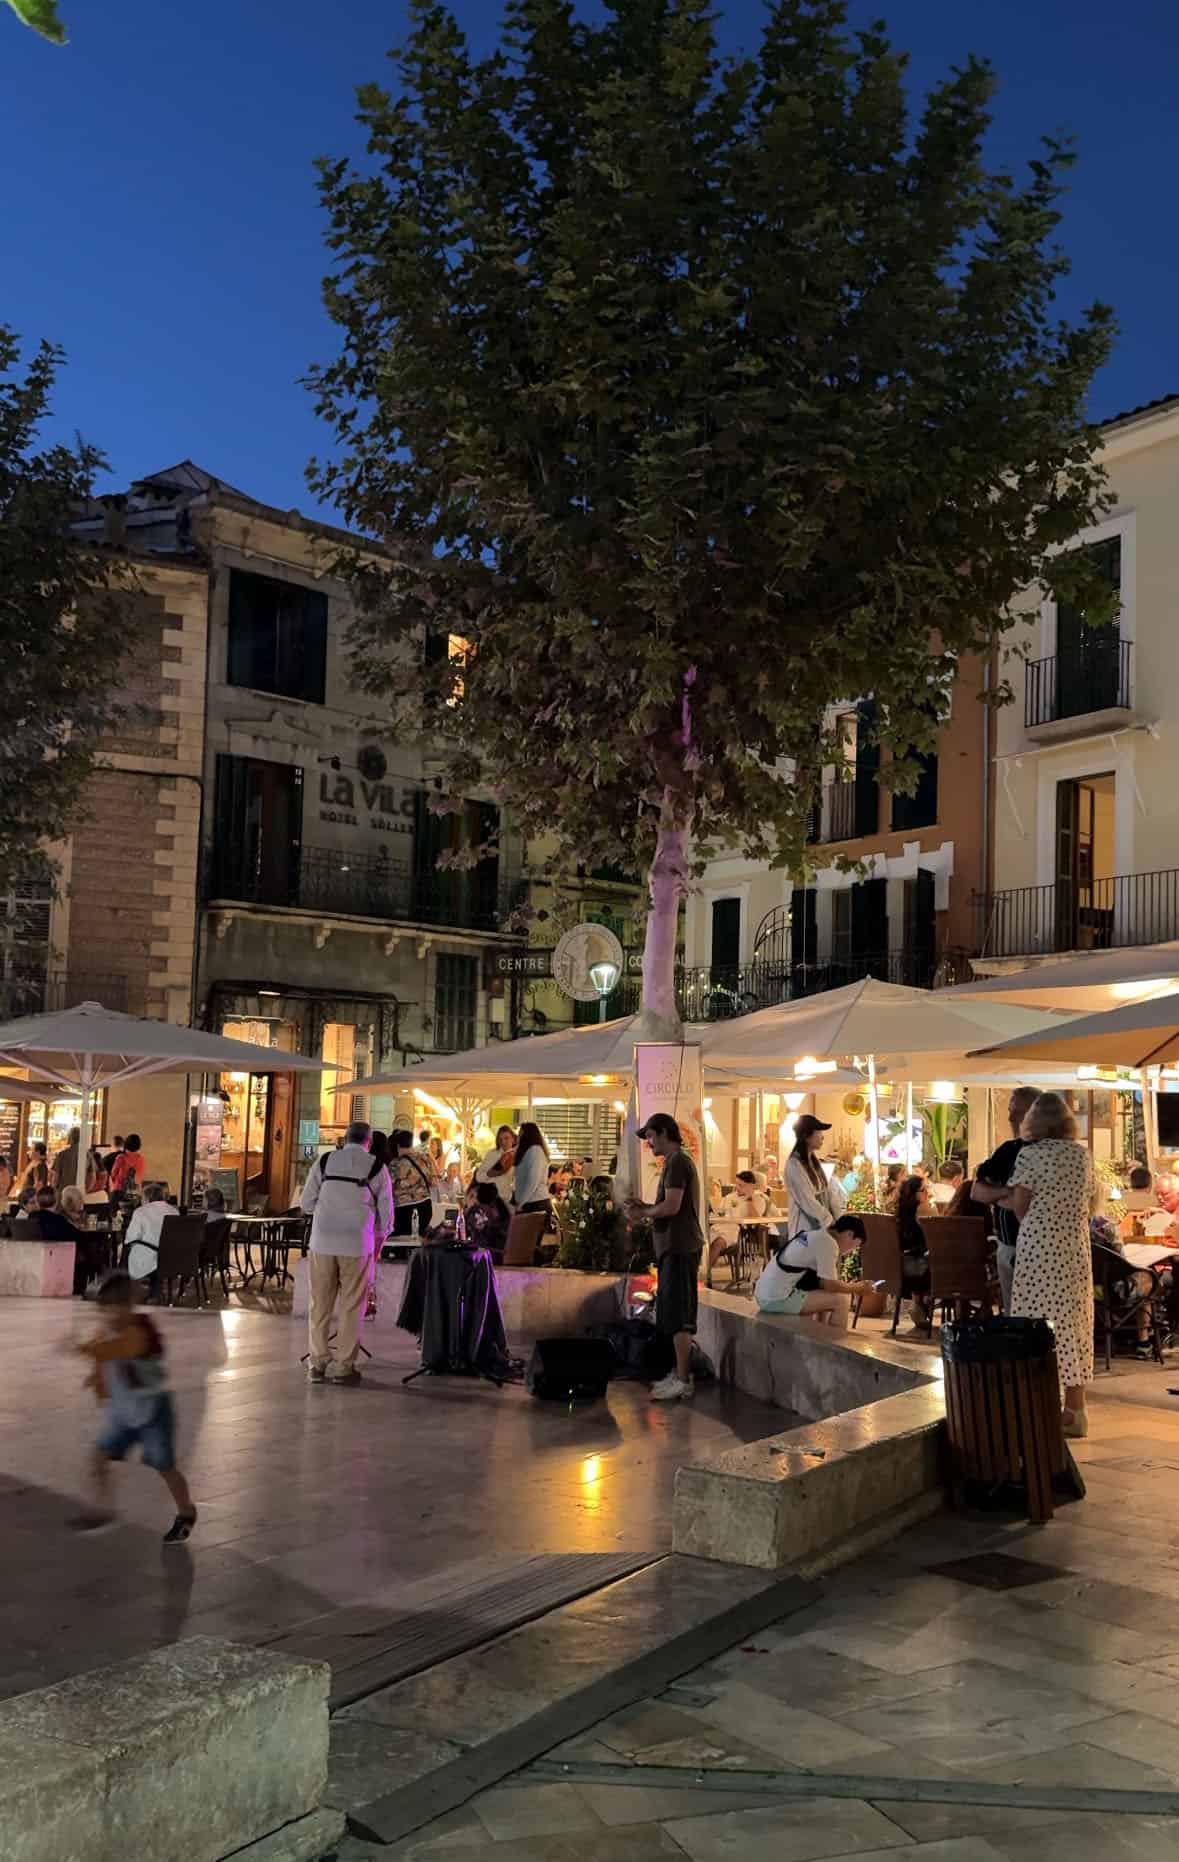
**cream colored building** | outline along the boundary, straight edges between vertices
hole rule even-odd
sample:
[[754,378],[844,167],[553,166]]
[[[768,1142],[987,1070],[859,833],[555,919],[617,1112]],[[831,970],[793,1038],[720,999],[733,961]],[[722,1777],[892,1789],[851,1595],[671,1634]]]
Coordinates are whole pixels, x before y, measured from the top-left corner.
[[1064,953],[1142,944],[1179,936],[1179,654],[1175,649],[1179,601],[1179,397],[1170,397],[1107,423],[1102,454],[1115,502],[1111,511],[1076,540],[1075,547],[1096,548],[1121,595],[1117,627],[1089,628],[1081,617],[1047,599],[1029,605],[1028,620],[1007,637],[998,670],[1012,686],[1015,701],[998,712],[994,723],[992,877],[979,914],[977,971],[1000,971]]
[[[6,953],[29,1012],[94,997],[108,1007],[195,1025],[335,1064],[331,1074],[222,1075],[223,1109],[216,1166],[235,1176],[240,1199],[283,1209],[316,1155],[340,1135],[354,1107],[330,1090],[332,1080],[404,1071],[407,1091],[371,1101],[369,1116],[385,1129],[415,1116],[412,1070],[417,1059],[487,1040],[505,1006],[491,988],[497,954],[522,942],[509,928],[524,861],[518,839],[484,795],[441,817],[429,808],[435,771],[427,751],[399,739],[381,699],[367,692],[350,638],[352,604],[334,559],[350,539],[332,527],[264,505],[186,461],[91,504],[77,530],[130,559],[137,575],[136,644],[124,676],[134,708],[103,748],[76,832],[61,853],[62,883],[43,938],[43,954]],[[198,1081],[170,1076],[109,1092],[103,1134],[139,1132],[151,1174],[182,1182],[186,1116]],[[439,866],[439,855],[472,845],[493,849],[473,867]],[[50,1113],[52,1151],[74,1115],[68,1104]],[[421,643],[426,656],[451,649],[444,633]]]

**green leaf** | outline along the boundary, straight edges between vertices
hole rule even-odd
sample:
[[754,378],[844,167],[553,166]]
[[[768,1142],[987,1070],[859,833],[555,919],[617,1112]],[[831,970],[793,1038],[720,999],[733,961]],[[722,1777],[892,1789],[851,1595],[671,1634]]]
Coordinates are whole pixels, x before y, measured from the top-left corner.
[[57,12],[56,0],[7,0],[22,22],[44,38],[56,44],[66,44],[66,34]]

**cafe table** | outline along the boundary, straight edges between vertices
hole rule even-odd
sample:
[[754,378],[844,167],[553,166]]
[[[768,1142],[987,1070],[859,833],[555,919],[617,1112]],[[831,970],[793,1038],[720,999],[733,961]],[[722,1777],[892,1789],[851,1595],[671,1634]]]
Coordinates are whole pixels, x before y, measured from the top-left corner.
[[[285,1259],[286,1252],[298,1237],[303,1219],[300,1215],[288,1216],[231,1213],[229,1217],[236,1264],[244,1287],[259,1273],[263,1287],[270,1277],[282,1283],[290,1278]],[[253,1247],[256,1243],[261,1251],[261,1266],[254,1266]],[[245,1266],[243,1270],[241,1255],[244,1250]]]
[[[742,1218],[710,1215],[710,1229],[712,1234],[727,1238],[725,1253],[729,1257],[734,1286],[739,1278],[737,1269],[748,1256],[751,1265],[754,1256],[759,1253],[763,1261],[768,1261],[772,1250],[772,1238],[785,1222],[785,1211],[771,1212],[765,1216]],[[711,1264],[707,1283],[711,1286]]]

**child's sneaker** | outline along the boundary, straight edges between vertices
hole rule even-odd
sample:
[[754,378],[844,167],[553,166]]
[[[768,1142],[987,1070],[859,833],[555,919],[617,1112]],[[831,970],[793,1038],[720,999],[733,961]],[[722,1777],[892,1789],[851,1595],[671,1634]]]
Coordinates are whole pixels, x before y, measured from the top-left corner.
[[188,1540],[195,1525],[197,1517],[195,1509],[190,1513],[177,1515],[172,1525],[163,1537],[163,1544],[167,1545],[183,1543]]

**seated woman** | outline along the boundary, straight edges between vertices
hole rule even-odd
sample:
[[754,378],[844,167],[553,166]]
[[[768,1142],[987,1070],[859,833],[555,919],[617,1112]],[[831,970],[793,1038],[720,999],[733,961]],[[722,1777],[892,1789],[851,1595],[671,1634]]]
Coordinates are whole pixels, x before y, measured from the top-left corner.
[[[712,1212],[721,1222],[741,1224],[765,1216],[770,1210],[769,1197],[761,1190],[756,1174],[751,1170],[743,1170],[737,1173],[732,1192],[721,1199],[719,1208],[714,1208]],[[710,1237],[708,1268],[713,1268],[724,1253],[736,1245],[737,1237],[731,1226],[727,1230],[721,1227]]]
[[895,1214],[902,1259],[902,1288],[911,1299],[911,1318],[915,1328],[925,1330],[930,1324],[931,1310],[928,1292],[930,1273],[927,1244],[920,1218],[932,1215],[927,1180],[913,1174],[902,1180],[897,1190]]
[[493,1182],[479,1182],[473,1186],[474,1199],[468,1203],[464,1218],[466,1238],[469,1243],[486,1248],[495,1253],[502,1253],[506,1240],[510,1213]]
[[838,1276],[839,1255],[863,1244],[866,1235],[863,1223],[858,1216],[843,1214],[828,1229],[820,1228],[800,1233],[779,1249],[764,1269],[753,1291],[758,1311],[814,1318],[817,1322],[846,1330],[850,1300],[874,1290],[874,1284],[866,1281],[841,1281]]
[[987,1217],[985,1208],[973,1201],[974,1179],[964,1177],[959,1183],[951,1199],[942,1212],[945,1217],[967,1217],[977,1219],[985,1224]]
[[[73,1290],[75,1296],[83,1296],[87,1283],[98,1276],[106,1267],[106,1250],[104,1242],[85,1228],[84,1201],[82,1192],[75,1185],[67,1185],[61,1192],[56,1207],[50,1202],[43,1202],[38,1211],[38,1224],[42,1241],[71,1241],[75,1247]],[[50,1197],[52,1192],[40,1192],[39,1200]]]

